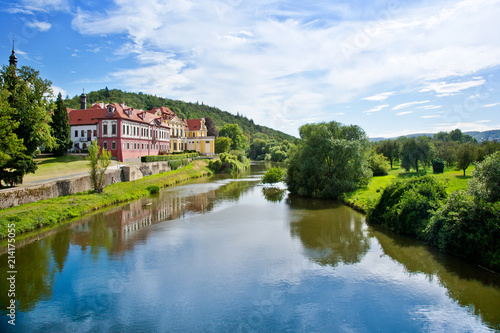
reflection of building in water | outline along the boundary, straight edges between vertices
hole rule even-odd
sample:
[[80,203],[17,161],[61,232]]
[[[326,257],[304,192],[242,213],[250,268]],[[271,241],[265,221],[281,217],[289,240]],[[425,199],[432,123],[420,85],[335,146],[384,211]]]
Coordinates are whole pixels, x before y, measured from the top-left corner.
[[147,198],[126,204],[86,218],[79,224],[73,226],[72,243],[81,246],[84,250],[87,246],[107,248],[110,252],[124,252],[128,247],[132,247],[136,244],[136,240],[146,239],[151,229],[146,227],[164,221],[179,219],[190,213],[204,213],[213,209],[216,195],[214,190],[206,193],[183,197],[167,192],[160,193],[160,197],[156,199]]

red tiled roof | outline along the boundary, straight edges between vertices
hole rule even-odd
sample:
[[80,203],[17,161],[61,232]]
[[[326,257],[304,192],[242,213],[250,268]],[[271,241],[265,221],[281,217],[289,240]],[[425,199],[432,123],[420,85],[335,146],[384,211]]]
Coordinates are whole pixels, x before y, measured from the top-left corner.
[[106,114],[106,109],[99,109],[95,108],[93,109],[82,109],[78,110],[72,109],[68,109],[68,113],[70,126],[81,125],[94,125],[98,123],[98,118],[103,118]]
[[[115,109],[114,115],[110,117],[107,117],[107,108],[105,111],[104,116],[99,118],[113,119],[120,118],[148,124],[152,122],[152,121],[156,119],[160,120],[162,118],[143,110],[136,110],[132,108],[125,105],[121,105],[117,103],[113,103],[115,104],[111,104]],[[160,121],[160,126],[164,127],[169,128],[168,126],[164,124]],[[143,120],[142,115],[145,115]]]
[[189,119],[186,121],[188,126],[189,130],[193,131],[197,130],[201,130],[201,125],[202,119]]

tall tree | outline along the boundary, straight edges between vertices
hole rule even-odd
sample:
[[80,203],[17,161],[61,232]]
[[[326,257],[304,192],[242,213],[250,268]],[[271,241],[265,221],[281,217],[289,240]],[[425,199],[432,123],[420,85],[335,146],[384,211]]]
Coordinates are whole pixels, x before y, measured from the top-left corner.
[[432,159],[433,152],[433,148],[429,140],[423,137],[419,137],[418,139],[412,138],[408,138],[403,141],[401,149],[401,166],[408,171],[413,168],[418,172],[419,170],[419,162],[425,163]]
[[53,114],[51,126],[53,133],[57,146],[53,151],[55,156],[62,156],[66,154],[68,148],[70,148],[72,144],[70,137],[70,127],[68,114],[62,98],[62,94],[60,92],[56,101],[56,107]]
[[111,162],[111,153],[109,150],[103,149],[97,144],[97,141],[92,141],[92,144],[89,146],[87,160],[89,161],[90,175],[91,179],[94,189],[97,193],[103,193],[103,188],[104,174]]
[[299,131],[301,140],[294,154],[289,159],[287,184],[290,192],[304,196],[328,198],[338,198],[342,193],[354,190],[360,186],[367,184],[371,176],[365,152],[368,146],[368,141],[365,132],[358,126],[345,126],[336,122],[309,124],[301,126]]
[[393,161],[397,160],[399,156],[399,150],[400,150],[399,146],[398,141],[394,140],[384,140],[379,143],[376,149],[376,152],[383,155],[389,160],[391,169],[393,168]]
[[207,136],[211,136],[218,137],[219,135],[219,134],[215,125],[211,118],[207,117],[205,117],[205,124],[207,128]]
[[52,94],[51,85],[50,81],[40,78],[39,72],[29,67],[24,66],[20,69],[17,69],[13,66],[3,66],[1,73],[3,88],[10,92],[7,99],[10,105],[13,109],[12,115],[12,119],[20,124],[15,132],[18,137],[23,140],[27,155],[33,156],[39,147],[43,147],[47,149],[55,148],[56,142],[52,136],[50,124],[51,118],[48,99]]
[[456,169],[459,170],[463,170],[464,176],[466,175],[466,170],[472,162],[473,163],[476,159],[476,147],[474,144],[468,143],[465,143],[461,144],[457,151],[457,164]]

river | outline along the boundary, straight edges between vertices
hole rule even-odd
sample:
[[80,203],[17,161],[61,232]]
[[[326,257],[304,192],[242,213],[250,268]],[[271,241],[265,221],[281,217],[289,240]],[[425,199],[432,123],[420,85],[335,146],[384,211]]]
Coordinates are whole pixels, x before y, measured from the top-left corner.
[[8,304],[7,254],[0,256],[0,301],[3,315],[0,325],[0,332],[337,332],[494,331],[500,329],[500,277],[463,260],[442,254],[418,242],[366,224],[364,215],[336,202],[305,199],[292,196],[281,187],[273,188],[259,184],[266,165],[256,162],[249,172],[238,177],[220,176],[198,180],[167,189],[137,201],[109,208],[48,232],[38,240],[16,249],[16,327],[9,325],[6,308]]

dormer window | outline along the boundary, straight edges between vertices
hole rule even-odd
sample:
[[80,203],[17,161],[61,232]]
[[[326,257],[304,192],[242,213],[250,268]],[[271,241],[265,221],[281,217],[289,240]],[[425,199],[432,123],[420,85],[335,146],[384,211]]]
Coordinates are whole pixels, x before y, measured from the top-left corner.
[[115,108],[111,105],[108,105],[107,108],[107,116],[109,117],[114,116],[115,112]]

